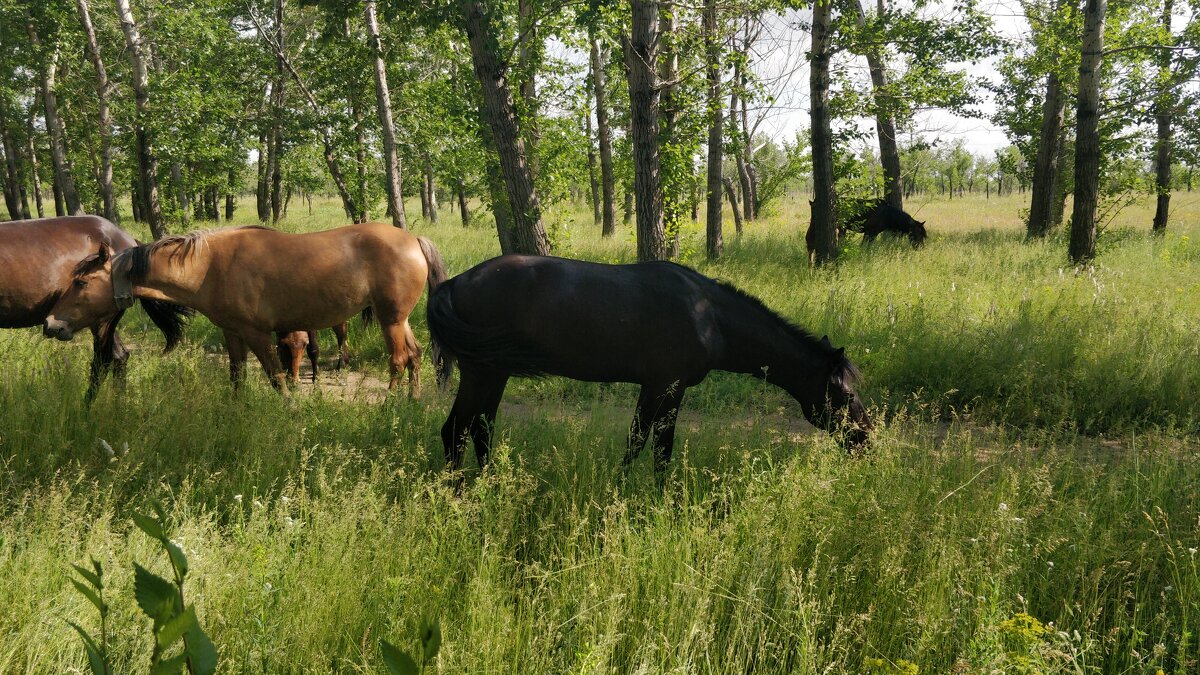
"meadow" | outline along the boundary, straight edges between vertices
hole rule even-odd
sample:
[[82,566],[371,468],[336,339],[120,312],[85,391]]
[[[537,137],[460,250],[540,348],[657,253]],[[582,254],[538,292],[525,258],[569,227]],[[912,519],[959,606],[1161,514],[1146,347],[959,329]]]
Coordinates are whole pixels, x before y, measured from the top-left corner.
[[[184,345],[168,356],[140,308],[128,315],[122,332],[134,350],[125,384],[108,383],[91,407],[82,402],[91,343],[53,344],[34,330],[0,331],[0,673],[86,672],[84,645],[66,621],[99,631],[97,612],[69,583],[72,564],[99,558],[107,572],[114,672],[144,672],[151,656],[148,622],[134,602],[132,562],[166,571],[158,545],[130,522],[157,500],[190,562],[187,595],[220,653],[222,672],[382,672],[380,638],[413,651],[422,620],[438,619],[444,641],[430,673],[1191,673],[1200,668],[1200,404],[1200,193],[1177,193],[1170,233],[1151,236],[1149,200],[1121,213],[1102,234],[1096,265],[1077,271],[1067,264],[1065,233],[1025,243],[1019,214],[1026,197],[909,200],[908,206],[931,230],[924,250],[888,240],[864,249],[852,238],[835,267],[813,270],[804,255],[805,197],[797,194],[735,238],[728,218],[726,256],[705,261],[702,222],[681,232],[681,262],[748,290],[797,324],[844,346],[866,376],[861,389],[879,427],[869,455],[855,459],[806,424],[788,396],[751,378],[715,373],[686,397],[672,470],[663,486],[654,481],[647,452],[624,480],[618,470],[636,389],[552,379],[512,381],[500,412],[492,464],[481,474],[470,459],[461,491],[444,475],[439,431],[454,392],[437,392],[427,358],[422,399],[383,395],[384,350],[377,328],[351,321],[352,369],[280,398],[253,365],[241,394],[232,395],[218,331],[198,316]],[[561,208],[546,217],[557,254],[616,263],[633,260],[632,229],[603,242],[586,209]],[[454,274],[499,252],[489,217],[467,227],[445,210],[436,226],[413,219],[415,231],[436,241]],[[343,224],[336,202],[317,199],[312,214],[297,200],[282,228],[299,232]],[[418,338],[427,345],[423,301],[413,319]],[[251,200],[242,198],[238,223],[253,217]],[[322,345],[326,364],[335,352],[327,332]]]

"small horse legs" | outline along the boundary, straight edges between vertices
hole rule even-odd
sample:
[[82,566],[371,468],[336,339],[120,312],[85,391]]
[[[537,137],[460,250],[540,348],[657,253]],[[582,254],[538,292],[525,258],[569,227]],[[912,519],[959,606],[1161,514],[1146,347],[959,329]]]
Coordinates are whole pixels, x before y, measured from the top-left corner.
[[278,391],[286,391],[284,387],[286,379],[277,351],[273,347],[272,333],[249,332],[235,333],[225,329],[224,336],[230,360],[230,376],[235,390],[239,389],[243,376],[243,370],[248,350],[253,352],[260,362],[272,385]]
[[390,372],[389,391],[394,390],[399,382],[402,371],[407,370],[409,382],[409,392],[410,398],[418,398],[420,394],[420,382],[419,373],[421,349],[415,338],[406,319],[405,321],[382,326],[384,339],[390,355]]
[[347,332],[348,326],[347,321],[332,327],[334,333],[336,338],[339,355],[336,367],[337,371],[349,364],[349,357],[347,345]]
[[111,371],[115,379],[123,380],[129,353],[118,338],[116,327],[123,313],[119,311],[117,315],[99,325],[91,328],[93,336],[93,358],[90,369],[89,384],[85,398],[89,402],[93,400],[105,375]]
[[227,353],[229,358],[230,374],[230,380],[235,391],[239,390],[243,380],[243,370],[247,357],[247,346],[240,336],[230,331],[224,330],[223,335]]
[[648,439],[654,448],[655,472],[661,476],[665,472],[672,453],[677,416],[685,390],[678,382],[665,387],[643,384],[629,434],[627,451],[622,461],[623,472],[639,455]]
[[441,431],[447,465],[451,471],[461,469],[462,455],[469,436],[474,442],[475,452],[480,468],[486,466],[497,409],[509,377],[507,373],[479,367],[469,367],[462,370],[458,393],[447,420]]

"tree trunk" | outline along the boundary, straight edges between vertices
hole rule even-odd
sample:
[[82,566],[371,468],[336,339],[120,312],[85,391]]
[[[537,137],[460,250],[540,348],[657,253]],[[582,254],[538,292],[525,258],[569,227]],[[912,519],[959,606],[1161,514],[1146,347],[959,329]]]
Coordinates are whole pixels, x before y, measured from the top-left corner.
[[[173,159],[170,164],[171,181],[175,190],[176,200],[176,208],[178,211],[181,219],[185,225],[189,222],[189,209],[191,206],[191,202],[187,188],[184,181],[181,163],[177,159]],[[195,218],[202,219],[202,211],[197,211]]]
[[656,81],[657,59],[657,38],[655,27],[658,19],[657,2],[653,0],[632,0],[632,31],[630,36],[624,38],[626,42],[624,49],[628,76],[635,177],[638,261],[665,260],[667,252],[664,231],[663,196],[660,172],[659,123],[659,93]]
[[1065,211],[1065,205],[1070,189],[1068,178],[1070,167],[1068,163],[1072,157],[1066,150],[1069,137],[1069,128],[1064,124],[1060,129],[1058,144],[1056,152],[1055,187],[1054,200],[1052,206],[1050,228],[1054,229],[1062,225]]
[[143,201],[141,210],[155,240],[166,235],[166,231],[163,222],[158,185],[158,170],[157,161],[146,127],[149,111],[148,72],[141,38],[130,7],[130,0],[115,0],[126,41],[126,45],[133,71],[133,86],[135,94],[135,145],[138,158],[140,192]]
[[[5,156],[5,166],[9,183],[12,187],[13,198],[15,203],[9,205],[9,209],[12,220],[29,219],[31,215],[29,209],[20,153],[2,114],[0,116],[0,140]],[[20,210],[14,210],[16,206]]]
[[424,175],[423,180],[428,197],[429,215],[429,222],[435,225],[438,221],[438,206],[432,161],[430,155],[426,154],[424,158]]
[[735,166],[742,196],[741,205],[744,220],[753,220],[752,206],[747,198],[752,192],[749,172],[746,163],[745,154],[741,151],[750,141],[743,136],[742,129],[737,123],[738,99],[740,83],[742,79],[742,61],[740,57],[735,63],[733,76],[731,81],[729,111],[732,119],[731,126],[739,142],[733,153]]
[[[731,178],[723,176],[722,180],[730,206],[734,216],[735,224],[735,232],[739,238],[743,232],[743,219],[736,192],[736,188]],[[719,203],[716,208],[720,209]]]
[[88,0],[75,0],[88,45],[88,49],[97,77],[96,87],[98,114],[98,128],[100,139],[100,167],[98,179],[102,202],[102,212],[104,217],[113,222],[117,221],[113,187],[112,150],[112,119],[108,104],[109,83],[95,31],[91,18]]
[[[259,149],[257,162],[256,203],[257,216],[260,222],[267,222],[270,216],[269,174],[267,157],[270,153],[270,143],[271,135],[269,130],[259,135]],[[272,94],[271,98],[272,104],[274,99]]]
[[721,203],[723,148],[723,116],[721,94],[721,73],[720,60],[721,44],[717,16],[717,0],[705,0],[703,15],[703,36],[705,51],[705,66],[708,89],[706,102],[709,121],[707,169],[706,232],[706,251],[709,259],[718,259],[723,253],[723,217]]
[[539,109],[536,86],[537,63],[540,46],[534,14],[534,0],[518,0],[518,68],[522,78],[518,87],[524,110],[524,117],[519,123],[523,133],[531,175],[535,183],[540,170],[537,148],[541,136],[538,123]]
[[[676,31],[676,20],[677,8],[672,0],[659,0],[657,50],[659,54],[659,77],[660,111],[659,148],[673,148],[677,142],[677,121],[679,105],[677,93],[678,67],[679,60]],[[669,239],[669,257],[678,257],[679,231],[684,218],[687,190],[684,175],[690,180],[690,157],[685,159],[676,152],[668,152],[664,156],[660,154],[663,195],[663,216],[664,236]]]
[[1087,0],[1085,7],[1077,108],[1077,128],[1075,138],[1075,182],[1069,256],[1074,264],[1083,264],[1094,257],[1096,238],[1096,215],[1098,195],[1100,148],[1098,129],[1102,54],[1104,47],[1104,23],[1108,0]]
[[[1164,89],[1155,101],[1155,114],[1157,129],[1155,155],[1157,199],[1152,231],[1157,234],[1164,234],[1167,227],[1171,193],[1171,155],[1173,111],[1175,103],[1172,88],[1169,84],[1171,77],[1171,50],[1163,49],[1159,55],[1159,80]],[[1162,29],[1168,38],[1169,45],[1174,42],[1171,38],[1171,20],[1173,9],[1173,0],[1163,0]]]
[[367,142],[365,130],[363,113],[357,97],[352,92],[351,97],[351,103],[355,124],[355,166],[358,182],[358,193],[356,202],[361,208],[356,212],[347,214],[353,222],[358,223],[366,222],[368,218],[368,205],[369,184],[368,167],[366,155]]
[[[464,0],[462,4],[466,30],[471,48],[474,70],[482,89],[485,115],[496,150],[507,196],[512,225],[510,233],[514,252],[542,255],[549,254],[550,246],[541,219],[541,210],[520,132],[515,107],[499,53],[499,47],[493,30],[491,17],[480,0]],[[498,227],[502,220],[497,216]]]
[[[267,169],[268,190],[271,222],[277,223],[283,215],[282,174],[283,130],[283,117],[286,101],[286,69],[282,55],[276,54],[275,73],[272,89],[272,124],[270,130]],[[285,0],[274,0],[275,43],[283,47],[286,43],[284,23]]]
[[829,103],[831,45],[832,41],[832,3],[816,3],[813,16],[810,76],[810,117],[814,195],[810,227],[805,241],[817,265],[835,260],[838,250],[838,244],[834,182],[832,138]]
[[402,202],[402,184],[401,165],[398,155],[386,69],[376,12],[376,0],[366,0],[364,12],[369,34],[370,46],[373,57],[377,99],[377,109],[382,129],[382,134],[388,203],[393,225],[399,228],[406,228],[407,224]]
[[[892,112],[892,103],[882,50],[875,45],[867,49],[865,54],[869,68],[874,99],[876,129],[879,143],[880,159],[883,171],[883,198],[886,203],[898,209],[903,209],[903,201],[900,157],[896,137],[895,121]],[[856,20],[859,27],[864,27],[866,23],[865,10],[862,5],[862,0],[856,0],[852,3],[852,8],[856,13]],[[879,0],[879,12],[881,17],[885,9],[883,0]]]
[[[83,211],[73,177],[73,170],[66,148],[66,137],[63,123],[58,113],[56,82],[59,56],[60,52],[56,44],[49,55],[44,55],[45,60],[44,67],[40,72],[44,115],[50,146],[51,157],[54,169],[54,184],[59,191],[67,213],[71,215],[82,215]],[[31,16],[27,14],[26,29],[35,52],[42,52],[42,46]],[[56,199],[56,211],[60,209]]]
[[593,91],[596,108],[597,137],[599,149],[601,175],[602,211],[602,236],[607,237],[612,236],[615,231],[615,188],[611,128],[608,115],[605,64],[607,60],[593,31],[590,37],[590,56],[593,73]]
[[227,191],[225,195],[225,219],[228,223],[233,220],[235,209],[235,193],[238,180],[238,171],[234,168],[230,168],[228,175],[228,183],[226,187]]
[[464,228],[469,226],[470,220],[470,212],[468,207],[465,186],[463,179],[459,176],[456,180],[456,192],[462,223]]
[[1027,235],[1031,237],[1043,237],[1052,230],[1054,202],[1057,196],[1058,166],[1058,154],[1061,150],[1060,133],[1065,105],[1060,81],[1056,73],[1052,72],[1046,77],[1046,92],[1042,109],[1043,114],[1034,171]]
[[585,119],[585,132],[587,140],[587,152],[589,183],[589,197],[593,212],[594,225],[600,226],[602,222],[602,215],[601,211],[599,178],[597,174],[597,158],[593,138],[594,137],[590,109],[586,109],[584,113]]

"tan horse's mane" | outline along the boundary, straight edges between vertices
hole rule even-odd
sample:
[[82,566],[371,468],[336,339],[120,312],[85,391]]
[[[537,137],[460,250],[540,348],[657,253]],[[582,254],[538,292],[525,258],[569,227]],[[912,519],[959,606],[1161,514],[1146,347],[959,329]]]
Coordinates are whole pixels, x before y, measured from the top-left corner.
[[259,225],[252,225],[240,227],[196,230],[182,235],[170,235],[159,239],[149,244],[141,245],[128,249],[117,256],[113,266],[121,266],[132,283],[141,283],[148,274],[152,255],[163,249],[170,249],[167,254],[169,261],[181,261],[191,257],[210,235],[237,230],[267,230],[272,229]]

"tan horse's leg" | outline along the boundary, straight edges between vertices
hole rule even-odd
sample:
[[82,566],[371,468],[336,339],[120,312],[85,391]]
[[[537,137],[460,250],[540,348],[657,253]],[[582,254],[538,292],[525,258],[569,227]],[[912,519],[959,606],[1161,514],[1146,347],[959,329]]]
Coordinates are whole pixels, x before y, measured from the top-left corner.
[[271,332],[245,332],[241,336],[245,341],[246,346],[253,352],[260,362],[271,384],[277,391],[286,392],[286,377],[277,352],[273,348]]
[[405,344],[409,354],[409,358],[406,365],[408,374],[411,398],[419,398],[420,394],[420,367],[422,350],[413,333],[409,324],[406,321],[404,325],[405,333]]
[[411,364],[415,356],[419,358],[419,348],[415,355],[410,352],[410,348],[415,345],[415,339],[411,338],[411,331],[406,321],[381,326],[383,334],[390,357],[390,371],[389,391],[394,390],[398,384],[403,371],[408,367],[410,380],[410,397],[416,398],[419,394],[419,376],[415,376]]
[[243,378],[243,369],[247,356],[247,350],[246,343],[235,333],[225,330],[223,334],[227,352],[229,357],[230,373],[231,382],[235,391],[240,388]]

